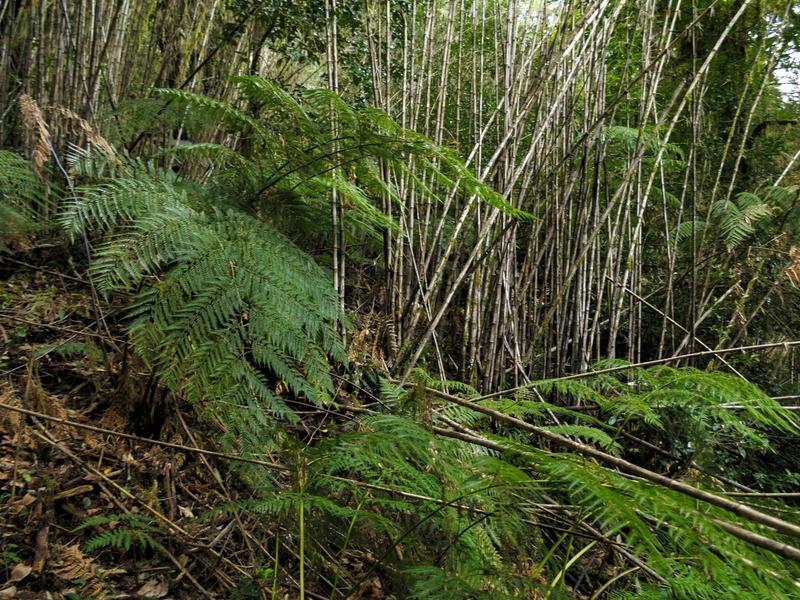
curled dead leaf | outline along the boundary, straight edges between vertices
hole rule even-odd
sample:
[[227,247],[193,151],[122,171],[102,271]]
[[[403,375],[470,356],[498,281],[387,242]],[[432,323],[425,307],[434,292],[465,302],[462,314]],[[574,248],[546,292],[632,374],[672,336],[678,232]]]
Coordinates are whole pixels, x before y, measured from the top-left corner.
[[23,563],[19,563],[11,571],[9,579],[7,583],[12,583],[19,582],[25,579],[32,571],[32,567]]
[[137,594],[139,596],[147,598],[162,598],[168,594],[169,590],[169,584],[165,581],[161,581],[157,579],[151,579],[146,582],[138,589]]

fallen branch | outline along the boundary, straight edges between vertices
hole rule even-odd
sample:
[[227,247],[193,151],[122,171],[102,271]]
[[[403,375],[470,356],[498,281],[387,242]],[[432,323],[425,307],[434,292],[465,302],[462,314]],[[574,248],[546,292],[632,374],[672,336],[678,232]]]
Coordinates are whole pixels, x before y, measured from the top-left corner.
[[[425,388],[428,392],[454,403],[489,416],[495,420],[526,430],[561,446],[569,448],[627,473],[731,512],[739,516],[769,527],[785,535],[800,538],[800,526],[756,510],[749,506],[706,491],[639,466],[624,459],[616,457],[593,447],[560,435],[546,429],[451,394],[430,388]],[[455,432],[446,432],[450,437],[454,437],[473,443],[479,443],[474,436]],[[800,561],[800,550],[790,547],[792,549],[780,552],[784,556]],[[506,451],[502,445],[493,443],[494,449]],[[776,552],[775,546],[761,546]],[[746,540],[757,544],[755,539]]]

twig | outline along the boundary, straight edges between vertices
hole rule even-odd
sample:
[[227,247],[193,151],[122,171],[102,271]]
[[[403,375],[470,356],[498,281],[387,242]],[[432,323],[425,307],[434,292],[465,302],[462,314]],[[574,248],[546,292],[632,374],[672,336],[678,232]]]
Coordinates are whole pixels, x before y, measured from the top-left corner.
[[[792,340],[794,341],[776,342],[705,351],[701,351],[646,361],[568,375],[551,379],[547,381],[563,381],[587,378],[599,375],[664,364],[680,361],[685,359],[709,356],[715,356],[740,352],[766,350],[781,347],[788,348],[800,345],[800,340]],[[508,395],[525,388],[531,385],[522,385],[484,395],[473,399],[476,402],[501,396]]]
[[0,255],[0,262],[8,261],[31,269],[38,272],[46,273],[86,285],[90,285],[88,281],[63,273],[46,269],[36,265],[19,260],[7,255]]
[[110,435],[134,441],[156,445],[169,448],[211,456],[228,460],[259,465],[278,470],[287,470],[287,468],[276,463],[243,457],[205,449],[167,442],[106,429],[52,416],[25,408],[14,406],[4,403],[0,403],[0,408],[53,422],[58,424],[103,434]]
[[[137,500],[143,507],[169,524],[170,528],[182,532],[188,537],[188,533],[144,502],[135,497],[135,496],[101,473],[88,465],[68,449],[51,438],[44,427],[37,421],[37,425],[43,433],[37,431],[33,431],[34,435],[41,439],[65,455],[87,471],[109,483],[129,498]],[[186,569],[183,565],[162,546],[161,549],[167,557],[205,597],[213,600],[214,596],[199,583]],[[114,502],[123,509],[126,513],[131,512],[118,501]]]
[[0,313],[0,318],[8,319],[36,327],[43,327],[77,335],[94,337],[111,342],[122,341],[121,338],[112,337],[91,331],[87,328],[83,330],[78,330],[63,326],[40,322],[33,321],[22,318],[15,315],[4,313]]
[[772,493],[762,492],[752,492],[726,492],[726,495],[730,496],[743,497],[774,498],[800,498],[800,492],[776,492]]

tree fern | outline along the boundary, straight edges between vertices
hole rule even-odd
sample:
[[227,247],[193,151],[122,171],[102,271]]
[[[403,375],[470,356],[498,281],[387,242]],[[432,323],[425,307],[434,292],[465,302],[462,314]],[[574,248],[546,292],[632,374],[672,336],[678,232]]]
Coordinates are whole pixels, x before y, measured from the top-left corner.
[[[676,597],[695,598],[711,597],[738,589],[736,597],[757,598],[762,594],[771,595],[779,590],[790,597],[794,590],[797,567],[768,552],[757,549],[738,539],[730,536],[716,525],[715,518],[728,518],[723,511],[694,506],[672,491],[622,477],[608,470],[591,466],[577,459],[572,462],[565,456],[541,458],[540,467],[565,485],[572,499],[605,531],[621,532],[628,545],[644,557],[646,563],[664,577]],[[682,577],[673,578],[682,572]]]
[[[700,598],[717,596],[735,590],[736,597],[755,598],[779,589],[781,594],[793,593],[798,568],[769,552],[750,545],[719,526],[719,521],[738,521],[724,510],[698,504],[671,490],[623,476],[611,470],[566,453],[552,453],[539,450],[523,434],[498,427],[498,433],[481,433],[496,445],[506,449],[505,461],[518,457],[517,465],[531,468],[530,476],[542,483],[549,494],[565,494],[575,513],[568,518],[590,523],[612,538],[617,536],[652,569],[662,577],[673,597]],[[547,422],[551,415],[539,406],[548,403],[529,399],[532,387],[545,396],[559,393],[569,399],[595,403],[616,415],[621,427],[632,427],[641,418],[636,409],[646,407],[655,418],[651,426],[669,431],[668,437],[690,437],[701,431],[700,441],[720,451],[733,452],[741,442],[760,449],[766,444],[765,431],[795,432],[791,417],[751,384],[728,375],[662,367],[648,369],[637,369],[580,380],[553,380],[533,383],[515,398],[483,401],[495,410]],[[600,421],[574,416],[580,425],[564,424],[544,427],[567,436],[575,435],[599,446],[612,440]],[[748,405],[747,420],[723,407],[735,398]],[[685,414],[687,423],[677,423],[677,414]],[[595,367],[624,365],[620,361]],[[527,486],[526,494],[536,489],[536,484]],[[732,436],[720,435],[722,430],[733,432]],[[729,439],[737,440],[732,448]],[[761,528],[743,525],[756,531]]]
[[[236,81],[247,100],[258,107],[258,116],[252,116],[230,105],[182,90],[157,90],[159,95],[185,110],[191,121],[185,125],[190,129],[221,125],[233,133],[246,134],[250,145],[259,148],[230,175],[239,182],[238,198],[252,205],[262,202],[274,191],[290,192],[307,202],[314,202],[325,191],[336,188],[347,196],[350,207],[345,216],[361,219],[363,224],[383,227],[394,226],[368,199],[372,196],[387,195],[395,204],[400,202],[394,191],[377,172],[377,160],[408,177],[413,177],[426,190],[419,177],[423,174],[445,188],[458,187],[464,194],[475,195],[512,217],[529,219],[533,216],[514,207],[472,173],[454,152],[434,144],[426,137],[402,128],[384,113],[375,109],[354,109],[328,90],[302,90],[292,95],[270,81],[256,77],[237,77]],[[411,157],[416,168],[413,173],[407,168]],[[250,181],[251,190],[241,190],[241,184]],[[337,125],[335,135],[331,128],[332,115]],[[435,198],[436,192],[427,189]]]
[[[764,450],[769,449],[767,430],[795,434],[798,428],[794,417],[755,386],[745,380],[718,372],[707,372],[689,368],[677,369],[665,366],[657,366],[647,369],[632,369],[617,373],[579,380],[562,379],[534,382],[528,386],[546,394],[557,392],[571,399],[597,405],[605,412],[610,422],[650,428],[646,437],[657,440],[662,437],[666,447],[679,448],[698,455],[724,449],[736,453],[741,449]],[[727,404],[739,405],[742,410],[730,411]],[[585,416],[572,415],[587,424],[592,424]],[[595,369],[607,368],[608,363],[597,363]],[[616,361],[612,366],[623,364]]]
[[727,249],[730,250],[739,245],[755,231],[754,227],[757,222],[771,213],[770,208],[755,194],[744,192],[736,196],[735,200],[717,200],[711,209],[711,213],[718,225],[720,233]]
[[231,423],[244,425],[253,419],[236,419],[233,415],[257,401],[262,409],[280,418],[297,418],[271,386],[279,379],[294,393],[316,404],[329,401],[332,388],[327,359],[347,360],[334,326],[342,318],[327,273],[272,227],[248,214],[231,209],[222,213],[203,189],[168,176],[157,179],[142,174],[136,178],[118,179],[78,190],[76,197],[68,201],[60,221],[71,234],[84,230],[102,234],[104,240],[97,248],[92,273],[102,291],[131,290],[145,284],[130,307],[131,329],[135,349],[155,369],[164,383],[200,407],[230,416]]

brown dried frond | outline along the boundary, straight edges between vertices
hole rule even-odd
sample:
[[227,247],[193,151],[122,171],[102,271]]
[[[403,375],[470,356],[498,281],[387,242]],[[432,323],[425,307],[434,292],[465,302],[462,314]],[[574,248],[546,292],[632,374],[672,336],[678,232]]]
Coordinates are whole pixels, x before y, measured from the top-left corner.
[[[20,429],[22,422],[22,415],[16,412],[9,410],[2,410],[0,413],[0,431],[15,432]],[[9,382],[0,381],[0,401],[4,404],[17,407],[21,407],[21,402],[19,396]]]
[[800,284],[800,246],[792,246],[789,251],[790,262],[785,271],[787,277],[792,285],[796,287]]
[[22,94],[19,99],[20,108],[23,122],[28,132],[29,138],[31,141],[30,145],[32,148],[30,159],[38,172],[50,156],[50,135],[47,125],[40,108],[34,99],[30,96],[26,94]]
[[[45,390],[41,383],[38,372],[38,363],[31,361],[28,365],[27,372],[24,381],[24,389],[22,397],[22,404],[25,408],[61,419],[67,419],[69,414],[62,398]],[[66,437],[75,436],[75,431],[67,426],[54,424],[50,430]]]
[[396,340],[392,319],[380,316],[373,313],[361,315],[357,331],[353,336],[348,347],[348,359],[354,363],[363,363],[367,361],[372,361],[381,365],[386,365],[386,351],[387,347],[391,348],[393,353],[396,349]]
[[112,160],[116,160],[116,151],[106,138],[101,134],[87,121],[70,109],[62,106],[53,105],[49,107],[52,111],[61,115],[74,125],[76,133],[83,134],[88,142],[103,153],[106,157]]
[[53,573],[60,579],[70,582],[83,584],[81,591],[83,595],[99,599],[108,597],[109,585],[107,581],[108,576],[124,573],[124,569],[105,569],[96,564],[92,558],[85,555],[77,544],[69,546],[60,546],[56,548],[57,559],[53,561]]

